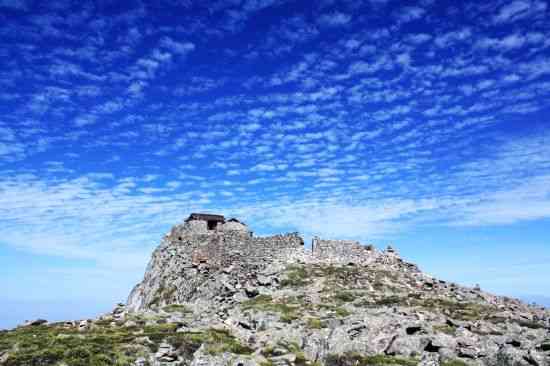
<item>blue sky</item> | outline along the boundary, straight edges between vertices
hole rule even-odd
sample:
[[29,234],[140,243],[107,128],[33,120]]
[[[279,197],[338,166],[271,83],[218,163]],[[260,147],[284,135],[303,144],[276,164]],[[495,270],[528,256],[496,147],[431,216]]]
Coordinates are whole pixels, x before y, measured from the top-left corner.
[[408,258],[436,276],[514,296],[550,296],[550,177],[550,6],[546,0],[524,0],[471,2],[370,0],[301,2],[270,0],[76,2],[66,1],[0,0],[0,309],[0,328],[37,316],[55,318],[91,316],[122,300],[142,275],[150,254],[166,231],[192,211],[212,211],[244,219],[259,235],[297,230],[306,237],[351,238],[382,247],[391,242]]

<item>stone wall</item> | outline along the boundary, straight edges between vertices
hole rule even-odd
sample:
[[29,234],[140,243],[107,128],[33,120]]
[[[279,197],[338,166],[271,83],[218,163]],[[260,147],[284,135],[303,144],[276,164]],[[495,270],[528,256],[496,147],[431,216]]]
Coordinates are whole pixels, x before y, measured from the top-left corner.
[[381,254],[371,245],[363,245],[356,241],[346,240],[325,240],[315,237],[312,241],[312,257],[316,260],[336,264],[364,264],[362,265],[373,263]]
[[251,237],[248,232],[236,231],[226,231],[216,233],[216,235],[207,235],[203,238],[195,236],[182,240],[180,245],[184,248],[187,247],[190,256],[195,264],[204,263],[214,267],[225,267],[237,264],[246,266],[251,265],[255,267],[275,261],[287,261],[291,258],[299,254],[303,253],[303,240],[296,234],[277,235],[269,237]]
[[253,234],[252,233],[246,225],[242,223],[234,221],[227,221],[222,225],[221,230],[225,232],[234,231],[245,233],[251,236]]
[[148,308],[165,304],[216,298],[221,294],[228,291],[228,286],[244,286],[251,280],[250,276],[275,263],[289,263],[304,258],[304,243],[301,237],[296,233],[266,237],[252,237],[247,232],[235,231],[211,231],[207,233],[190,234],[187,228],[175,227],[164,239],[161,244],[154,252],[142,282],[134,288],[128,299],[128,307],[133,310]]
[[240,232],[252,237],[252,233],[246,225],[242,223],[233,221],[228,221],[224,223],[219,222],[214,230],[208,230],[207,221],[201,220],[191,220],[182,224],[174,226],[171,230],[169,235],[172,239],[182,237],[188,235],[195,235],[208,234],[213,235],[223,231],[224,232]]
[[171,231],[171,237],[176,238],[186,235],[203,234],[208,233],[207,222],[202,220],[191,220],[186,223],[174,226]]

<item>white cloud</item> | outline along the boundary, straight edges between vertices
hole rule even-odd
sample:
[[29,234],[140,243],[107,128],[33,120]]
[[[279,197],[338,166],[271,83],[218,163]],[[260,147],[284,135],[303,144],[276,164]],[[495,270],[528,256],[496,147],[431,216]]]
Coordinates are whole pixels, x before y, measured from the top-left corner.
[[177,54],[185,56],[195,50],[195,44],[191,42],[184,42],[176,41],[171,38],[166,36],[160,40],[160,46],[168,49]]
[[405,22],[409,22],[422,18],[422,17],[426,12],[426,10],[422,8],[415,6],[411,6],[407,7],[399,8],[397,16],[398,20],[405,23]]
[[407,67],[409,67],[411,63],[411,57],[409,53],[403,53],[398,55],[397,54],[396,62],[406,68]]
[[90,114],[84,114],[75,118],[74,123],[77,127],[82,127],[93,124],[97,121],[97,116]]
[[461,217],[454,223],[460,225],[495,225],[512,224],[520,221],[541,219],[550,217],[550,175],[545,175],[526,180],[516,188],[500,190],[494,193],[483,195],[479,202],[473,202],[462,209]]
[[470,38],[472,34],[471,28],[463,28],[457,31],[453,31],[439,35],[435,39],[435,43],[438,47],[445,48],[459,41],[464,41]]
[[350,15],[340,12],[333,12],[335,13],[324,14],[320,16],[318,21],[322,25],[330,27],[333,27],[344,26],[351,22],[352,17]]
[[495,15],[493,19],[495,23],[502,23],[514,21],[538,15],[546,11],[547,5],[544,1],[534,0],[515,0],[505,5],[500,8],[498,14]]
[[512,34],[504,37],[500,39],[496,38],[482,38],[476,42],[475,47],[485,49],[505,50],[507,51],[517,49],[523,47],[527,39],[522,35],[516,34]]
[[140,80],[132,82],[128,87],[127,90],[130,94],[136,95],[136,96],[141,94],[144,88],[147,84],[146,82]]
[[433,203],[428,201],[415,202],[410,200],[380,201],[358,205],[337,203],[329,201],[299,201],[291,203],[280,202],[275,206],[262,206],[250,209],[245,208],[239,213],[251,221],[256,222],[263,226],[271,227],[274,231],[282,227],[291,227],[308,236],[318,235],[327,238],[353,238],[365,241],[399,231],[402,227],[397,220],[410,214],[419,212],[433,207]]

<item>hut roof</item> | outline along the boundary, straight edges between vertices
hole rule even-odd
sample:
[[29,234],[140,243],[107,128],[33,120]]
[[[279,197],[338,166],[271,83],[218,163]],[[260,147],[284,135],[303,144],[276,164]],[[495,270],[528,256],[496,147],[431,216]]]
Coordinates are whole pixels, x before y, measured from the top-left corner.
[[192,213],[185,221],[187,222],[193,220],[213,221],[224,222],[225,220],[224,216],[222,215],[213,214],[201,213]]

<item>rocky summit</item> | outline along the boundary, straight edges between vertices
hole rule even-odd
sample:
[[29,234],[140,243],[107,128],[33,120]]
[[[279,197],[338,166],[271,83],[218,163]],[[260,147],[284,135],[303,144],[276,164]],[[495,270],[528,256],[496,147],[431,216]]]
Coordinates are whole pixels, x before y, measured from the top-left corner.
[[294,365],[398,365],[445,366],[477,365],[516,366],[550,366],[550,311],[515,299],[491,295],[477,287],[471,288],[433,278],[401,258],[395,249],[389,247],[384,251],[352,241],[313,239],[311,249],[305,248],[303,239],[296,233],[257,238],[245,224],[236,219],[226,220],[222,215],[192,214],[184,223],[174,226],[154,252],[143,279],[132,291],[126,304],[120,304],[110,313],[93,320],[47,323],[43,320],[30,322],[13,330],[0,332],[0,365],[133,365],[137,366],[216,365],[240,366],[253,365],[275,366]]

